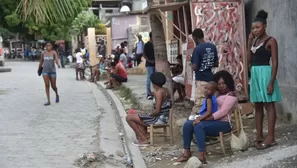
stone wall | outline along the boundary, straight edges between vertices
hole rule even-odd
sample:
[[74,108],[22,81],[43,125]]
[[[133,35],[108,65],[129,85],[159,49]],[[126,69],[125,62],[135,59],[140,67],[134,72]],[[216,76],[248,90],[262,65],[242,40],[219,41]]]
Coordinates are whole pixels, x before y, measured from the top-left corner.
[[297,81],[297,58],[296,60],[297,50],[296,44],[297,36],[297,0],[246,0],[245,2],[247,34],[249,34],[251,27],[251,23],[256,14],[260,9],[264,9],[269,13],[268,20],[268,24],[267,31],[269,35],[274,37],[277,39],[279,47],[279,66],[277,79],[278,79],[280,85],[283,98],[282,102],[278,103],[277,109],[282,115],[282,119],[297,122]]

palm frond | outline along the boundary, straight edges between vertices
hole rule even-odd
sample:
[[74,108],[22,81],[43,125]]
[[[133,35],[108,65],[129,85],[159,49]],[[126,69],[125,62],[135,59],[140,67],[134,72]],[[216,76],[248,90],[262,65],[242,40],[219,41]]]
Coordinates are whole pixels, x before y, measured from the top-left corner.
[[60,21],[66,21],[66,19],[70,17],[74,17],[82,10],[88,7],[90,0],[20,0],[20,2],[16,10],[18,14],[20,14],[22,20],[26,20],[30,19],[34,20],[35,23],[50,23]]

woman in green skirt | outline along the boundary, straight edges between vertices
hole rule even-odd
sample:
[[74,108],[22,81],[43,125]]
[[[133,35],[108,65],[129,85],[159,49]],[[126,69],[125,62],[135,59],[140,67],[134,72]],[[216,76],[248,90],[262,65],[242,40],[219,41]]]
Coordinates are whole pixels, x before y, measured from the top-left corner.
[[[257,135],[255,142],[256,148],[260,150],[268,148],[278,144],[275,141],[275,131],[276,115],[275,102],[282,100],[278,84],[276,78],[278,66],[278,45],[276,39],[267,35],[266,30],[268,13],[261,9],[257,14],[257,15],[252,24],[252,32],[249,36],[248,45],[248,62],[251,69],[250,92],[250,100],[255,104],[255,108],[256,116],[255,114]],[[268,134],[265,139],[263,135],[263,130],[264,106],[267,111],[268,119]],[[270,66],[270,60],[271,59],[272,63]]]

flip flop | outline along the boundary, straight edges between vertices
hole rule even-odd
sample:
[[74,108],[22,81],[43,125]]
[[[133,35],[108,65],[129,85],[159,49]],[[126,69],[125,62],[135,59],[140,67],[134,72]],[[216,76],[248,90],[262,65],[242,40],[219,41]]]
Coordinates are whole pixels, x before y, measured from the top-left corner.
[[135,142],[132,142],[132,145],[140,147],[146,147],[150,145],[149,141],[148,143],[141,143],[138,141]]
[[44,106],[48,106],[52,104],[50,102],[46,102],[45,104],[44,102]]
[[60,98],[59,100],[59,95],[57,95],[56,98],[56,103],[60,103],[59,102]]
[[256,149],[258,145],[264,141],[265,140],[254,140],[253,143],[253,147],[256,147]]
[[259,144],[256,146],[257,150],[262,150],[267,149],[274,146],[279,145],[275,142],[274,142],[270,144],[267,144],[263,143]]

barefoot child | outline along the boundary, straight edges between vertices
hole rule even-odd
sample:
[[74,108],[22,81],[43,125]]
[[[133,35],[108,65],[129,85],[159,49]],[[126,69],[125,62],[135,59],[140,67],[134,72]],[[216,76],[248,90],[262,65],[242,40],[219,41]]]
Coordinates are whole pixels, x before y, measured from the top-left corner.
[[189,120],[194,120],[198,118],[199,116],[199,120],[204,120],[210,116],[215,112],[219,109],[218,108],[216,98],[214,95],[214,92],[215,94],[217,88],[217,84],[213,81],[210,81],[205,87],[205,93],[204,93],[206,98],[205,99],[201,108],[199,112],[199,114],[195,113],[192,113],[190,117],[189,116]]

